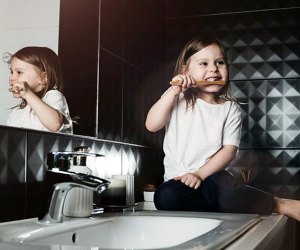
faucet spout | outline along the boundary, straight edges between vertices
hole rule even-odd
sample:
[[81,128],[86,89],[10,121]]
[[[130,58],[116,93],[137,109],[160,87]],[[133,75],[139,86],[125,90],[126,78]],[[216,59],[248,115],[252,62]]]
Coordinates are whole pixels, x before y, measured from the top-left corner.
[[52,189],[49,194],[50,198],[47,211],[43,217],[40,216],[39,222],[47,224],[54,223],[58,223],[62,221],[62,217],[65,199],[67,195],[70,190],[76,187],[87,189],[98,193],[102,192],[109,187],[110,182],[104,179],[94,176],[80,173],[76,173],[68,171],[54,170],[48,170],[46,174],[46,180],[51,180],[50,183],[55,179],[57,183],[53,184]]

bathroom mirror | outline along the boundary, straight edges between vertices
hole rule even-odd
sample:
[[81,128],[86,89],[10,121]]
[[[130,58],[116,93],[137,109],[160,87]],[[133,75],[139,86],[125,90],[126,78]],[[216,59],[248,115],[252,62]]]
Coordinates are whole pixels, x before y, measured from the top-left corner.
[[[10,112],[10,108],[20,103],[20,100],[12,97],[12,95],[8,90],[9,66],[3,59],[5,52],[13,53],[22,48],[28,46],[43,46],[51,48],[53,50],[60,56],[59,50],[60,50],[59,46],[60,4],[61,0],[25,0],[11,0],[7,1],[1,0],[0,17],[0,53],[1,57],[0,64],[0,97],[1,101],[0,112],[0,125],[5,125]],[[95,121],[95,126],[85,133],[83,128],[80,131],[80,135],[95,137],[96,123]],[[97,100],[97,96],[86,98],[85,102],[91,102],[90,106],[96,106]],[[88,115],[95,119],[97,110],[96,107],[88,111],[90,111]],[[71,98],[77,93],[70,91],[67,94],[67,102]],[[71,115],[72,117],[76,116],[78,112],[70,108]],[[75,128],[73,134],[77,134]],[[80,126],[80,124],[74,126]]]

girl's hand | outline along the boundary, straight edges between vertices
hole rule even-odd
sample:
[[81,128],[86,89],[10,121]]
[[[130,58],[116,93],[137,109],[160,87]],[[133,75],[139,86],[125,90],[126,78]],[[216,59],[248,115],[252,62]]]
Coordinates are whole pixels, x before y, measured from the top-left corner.
[[16,98],[21,98],[26,99],[26,94],[29,92],[31,92],[31,90],[27,82],[25,81],[21,81],[23,82],[15,82],[11,84],[11,88],[9,90],[13,93]]
[[187,90],[188,88],[193,87],[197,84],[196,83],[194,79],[190,76],[189,75],[185,75],[179,74],[180,75],[176,75],[173,79],[172,77],[172,81],[177,81],[182,85],[176,86],[172,86],[172,90],[176,93],[178,94]]
[[198,189],[200,186],[202,181],[200,177],[197,174],[193,173],[188,173],[181,176],[174,177],[173,179],[177,181],[180,181],[191,188]]

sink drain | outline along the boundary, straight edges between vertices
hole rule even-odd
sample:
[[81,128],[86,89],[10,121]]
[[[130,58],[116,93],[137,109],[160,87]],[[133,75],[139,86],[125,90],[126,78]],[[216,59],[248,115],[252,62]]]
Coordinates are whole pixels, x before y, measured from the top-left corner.
[[77,240],[77,236],[76,232],[72,234],[72,243],[75,244]]

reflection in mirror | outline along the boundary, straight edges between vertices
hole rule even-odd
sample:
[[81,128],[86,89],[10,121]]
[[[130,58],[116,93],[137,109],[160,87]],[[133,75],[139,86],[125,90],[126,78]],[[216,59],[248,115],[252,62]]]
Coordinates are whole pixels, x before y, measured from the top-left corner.
[[[21,0],[2,1],[0,12],[0,53],[1,57],[0,64],[0,97],[1,101],[0,114],[0,125],[7,125],[7,120],[12,108],[20,103],[20,99],[12,97],[12,93],[9,92],[9,82],[10,70],[8,64],[5,62],[6,52],[14,54],[15,52],[24,47],[31,46],[38,46],[47,47],[53,50],[61,58],[60,54],[64,52],[59,48],[60,12],[60,4],[61,0],[38,0],[40,1],[30,0],[25,1]],[[70,114],[72,118],[78,116],[78,111],[69,106],[70,110]],[[95,132],[95,127],[92,133],[84,134],[84,130],[80,130],[80,135],[85,135],[92,136]],[[72,99],[73,92],[68,89],[67,100]],[[95,100],[88,99],[93,103],[97,103],[95,97]],[[74,125],[78,127],[84,122],[80,121],[79,125]],[[13,19],[10,11],[7,10],[13,10]],[[95,120],[96,114],[91,114]],[[64,89],[62,93],[66,93]],[[76,130],[73,131],[76,135]]]
[[20,100],[19,104],[12,108],[6,124],[11,126],[55,132],[73,133],[72,124],[72,120],[70,116],[68,105],[66,99],[62,93],[63,81],[63,77],[60,60],[56,53],[52,50],[46,47],[36,46],[27,46],[12,54],[8,62],[10,66],[9,89],[13,97]]

